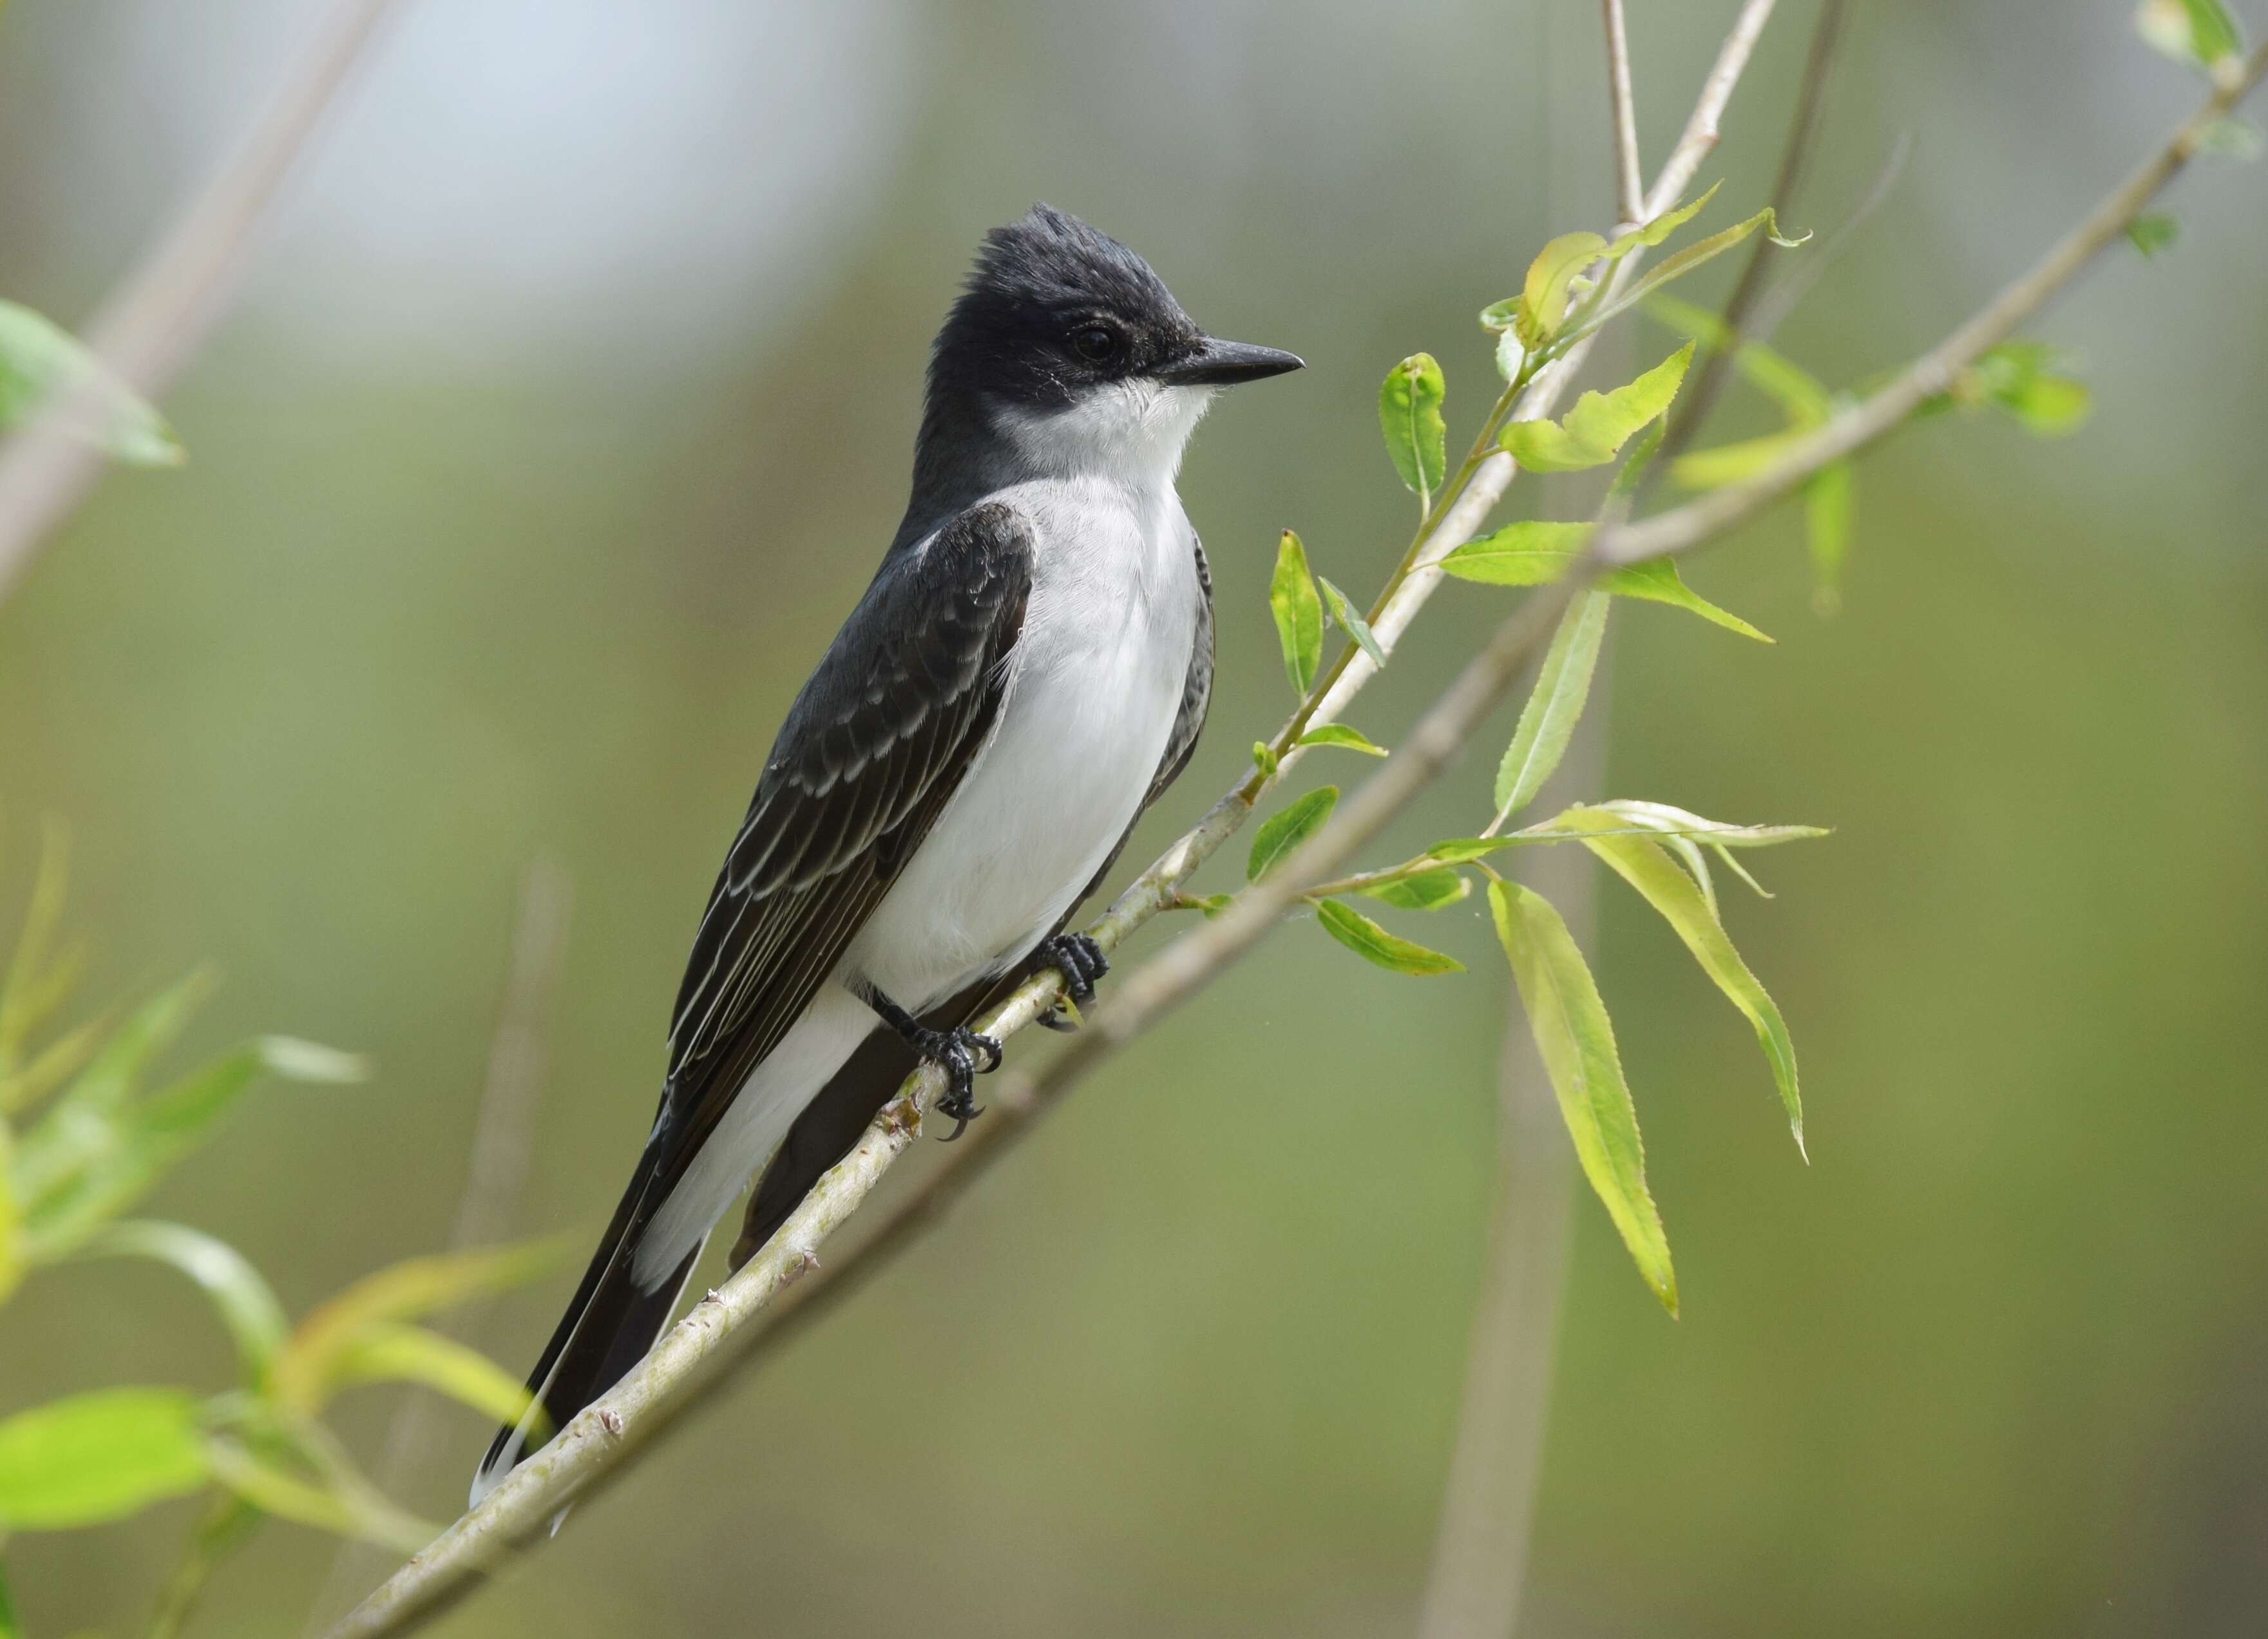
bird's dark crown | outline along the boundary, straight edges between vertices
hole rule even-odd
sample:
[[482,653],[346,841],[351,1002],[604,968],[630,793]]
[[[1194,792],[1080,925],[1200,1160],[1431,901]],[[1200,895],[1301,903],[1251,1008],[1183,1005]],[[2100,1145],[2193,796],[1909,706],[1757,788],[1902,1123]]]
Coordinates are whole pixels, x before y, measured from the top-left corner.
[[986,399],[1035,408],[1058,407],[1071,402],[1083,388],[1156,372],[1186,357],[1204,336],[1142,257],[1113,238],[1042,203],[1017,221],[987,233],[970,277],[937,338],[930,374],[930,402]]

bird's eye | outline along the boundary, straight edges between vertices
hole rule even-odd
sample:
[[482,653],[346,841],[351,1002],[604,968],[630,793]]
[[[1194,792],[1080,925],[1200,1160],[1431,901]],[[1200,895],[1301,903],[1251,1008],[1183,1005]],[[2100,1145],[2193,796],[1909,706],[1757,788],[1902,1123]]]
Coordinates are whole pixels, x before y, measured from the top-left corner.
[[1116,330],[1103,325],[1090,325],[1073,331],[1070,338],[1072,348],[1080,357],[1091,362],[1104,363],[1116,358],[1123,350],[1124,341]]

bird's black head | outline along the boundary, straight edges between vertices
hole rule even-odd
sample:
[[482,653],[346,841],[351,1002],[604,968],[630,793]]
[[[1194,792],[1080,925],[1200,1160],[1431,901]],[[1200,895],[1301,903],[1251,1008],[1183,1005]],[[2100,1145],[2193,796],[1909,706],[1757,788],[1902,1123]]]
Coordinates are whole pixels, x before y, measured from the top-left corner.
[[1285,351],[1211,339],[1193,322],[1146,262],[1124,245],[1077,219],[1041,203],[1017,222],[988,233],[968,284],[938,336],[931,373],[931,398],[984,399],[1003,406],[1042,412],[1068,406],[1095,388],[1131,381],[1204,388],[1256,379],[1300,367],[1301,360]]

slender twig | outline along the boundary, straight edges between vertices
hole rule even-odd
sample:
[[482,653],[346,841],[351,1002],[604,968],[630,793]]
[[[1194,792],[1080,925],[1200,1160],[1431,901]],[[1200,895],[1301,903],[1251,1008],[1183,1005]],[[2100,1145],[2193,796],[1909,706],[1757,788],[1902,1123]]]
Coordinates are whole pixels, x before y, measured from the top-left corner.
[[[1817,469],[1881,437],[2043,304],[2111,240],[2195,151],[2205,133],[2268,70],[2264,48],[2075,233],[1874,399],[1822,426],[1761,477],[1644,522],[1602,528],[1583,562],[1559,585],[1542,589],[1513,613],[1372,779],[1343,803],[1331,823],[1225,912],[1133,972],[1045,1073],[1009,1077],[990,1122],[1020,1128],[1117,1047],[1150,1027],[1256,943],[1291,904],[1377,833],[1447,762],[1540,648],[1570,600],[1609,566],[1684,552],[1751,516]],[[718,1382],[723,1366],[747,1344],[737,1333],[817,1263],[816,1247],[845,1222],[914,1136],[921,1109],[942,1089],[943,1072],[924,1066],[741,1273],[694,1307],[644,1362],[334,1629],[335,1639],[402,1632],[459,1598],[516,1546],[535,1540],[561,1506],[594,1488]],[[1092,930],[1108,947],[1174,900],[1189,871],[1235,828],[1250,807],[1240,786],[1135,883]],[[983,1024],[989,1034],[1012,1033],[1054,1008],[1061,980],[1048,973],[1025,985]],[[937,1174],[924,1207],[964,1189],[976,1168],[960,1165]]]
[[[1774,245],[1769,237],[1758,234],[1720,314],[1722,342],[1705,357],[1675,409],[1650,469],[1655,475],[1666,472],[1674,458],[1690,444],[1713,406],[1743,336],[1750,312],[1762,294]],[[1767,200],[1782,221],[1788,220],[1816,146],[1844,26],[1846,0],[1823,0],[1810,41],[1794,111],[1775,180]]]
[[1882,166],[1859,203],[1815,250],[1809,251],[1795,268],[1782,275],[1756,304],[1743,331],[1744,339],[1756,343],[1770,340],[1783,321],[1849,249],[1859,233],[1885,203],[1901,178],[1913,146],[1912,132],[1902,129],[1896,137]]
[[[112,297],[88,330],[88,348],[111,373],[146,397],[159,397],[189,360],[234,292],[249,245],[283,181],[388,10],[393,0],[339,0],[256,127],[209,181],[169,233]],[[62,430],[79,420],[66,405],[24,427],[0,448],[0,599],[4,599],[48,535],[89,491],[101,469],[99,451]]]
[[[523,872],[506,981],[491,1041],[466,1171],[447,1244],[453,1251],[496,1244],[513,1234],[526,1181],[545,1078],[547,1021],[565,949],[573,900],[573,881],[555,860],[541,854]],[[421,1394],[405,1397],[390,1424],[371,1480],[381,1495],[395,1496],[430,1466],[444,1429],[437,1397]],[[381,1578],[387,1560],[379,1545],[351,1539],[342,1542],[313,1611],[312,1630],[319,1632]],[[473,1338],[488,1302],[478,1297],[457,1308],[446,1328],[461,1340]]]
[[1612,136],[1612,155],[1616,169],[1617,208],[1624,222],[1637,222],[1645,212],[1645,192],[1636,124],[1631,70],[1623,0],[1602,0],[1604,24]]

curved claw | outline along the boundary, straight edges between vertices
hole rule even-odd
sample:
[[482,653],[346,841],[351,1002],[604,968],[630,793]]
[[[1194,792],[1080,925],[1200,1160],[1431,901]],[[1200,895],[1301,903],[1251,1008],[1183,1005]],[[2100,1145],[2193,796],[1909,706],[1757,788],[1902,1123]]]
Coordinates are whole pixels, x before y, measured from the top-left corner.
[[1042,959],[1062,974],[1065,992],[1076,1004],[1083,1005],[1093,999],[1095,981],[1111,971],[1108,960],[1094,937],[1082,932],[1056,935],[1042,946]]

